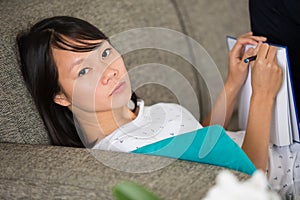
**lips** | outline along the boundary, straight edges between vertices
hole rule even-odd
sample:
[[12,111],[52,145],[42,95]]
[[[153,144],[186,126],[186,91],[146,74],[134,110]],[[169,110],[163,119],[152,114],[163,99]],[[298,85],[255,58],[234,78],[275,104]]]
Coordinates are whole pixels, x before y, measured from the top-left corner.
[[118,93],[122,92],[126,85],[125,81],[118,83],[110,94],[110,96]]

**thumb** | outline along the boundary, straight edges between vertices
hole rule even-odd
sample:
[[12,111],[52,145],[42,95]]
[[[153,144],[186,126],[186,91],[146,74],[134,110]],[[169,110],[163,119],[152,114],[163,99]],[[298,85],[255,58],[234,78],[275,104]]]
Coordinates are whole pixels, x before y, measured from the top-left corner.
[[245,53],[243,57],[243,58],[247,58],[254,55],[254,48],[250,47]]
[[246,50],[242,58],[242,60],[243,64],[247,65],[250,63],[245,63],[244,61],[245,59],[250,57],[254,55],[254,48],[250,47],[250,48]]

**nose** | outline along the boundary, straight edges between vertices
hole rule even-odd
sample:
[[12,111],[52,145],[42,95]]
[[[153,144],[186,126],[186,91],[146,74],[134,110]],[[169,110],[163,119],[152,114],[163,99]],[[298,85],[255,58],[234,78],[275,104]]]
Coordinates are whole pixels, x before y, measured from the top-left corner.
[[117,68],[114,68],[110,66],[108,66],[104,71],[102,75],[101,81],[103,85],[105,85],[109,83],[109,81],[114,80],[117,76],[118,78],[119,70],[118,72]]

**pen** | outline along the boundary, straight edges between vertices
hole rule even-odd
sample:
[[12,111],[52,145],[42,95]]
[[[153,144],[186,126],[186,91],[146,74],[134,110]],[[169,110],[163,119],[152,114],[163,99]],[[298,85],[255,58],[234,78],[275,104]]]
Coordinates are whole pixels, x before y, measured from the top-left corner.
[[252,56],[245,59],[244,60],[245,63],[248,63],[252,61],[256,60],[257,56],[255,55],[256,56]]

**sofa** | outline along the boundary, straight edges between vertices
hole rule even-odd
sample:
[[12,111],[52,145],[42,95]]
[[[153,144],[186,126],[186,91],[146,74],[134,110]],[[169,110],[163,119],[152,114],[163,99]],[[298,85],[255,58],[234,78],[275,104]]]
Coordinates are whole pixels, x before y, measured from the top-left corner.
[[[158,46],[173,39],[168,37],[169,32],[183,36],[174,48],[185,49],[183,56],[163,48],[151,48],[144,46],[125,52],[123,56],[128,69],[132,72],[133,85],[137,95],[145,100],[145,104],[150,105],[157,102],[173,102],[181,104],[191,111],[193,115],[201,121],[207,115],[216,96],[223,84],[212,85],[207,83],[207,77],[211,80],[223,80],[227,73],[227,49],[225,39],[226,35],[237,36],[249,30],[248,1],[225,0],[221,1],[199,0],[139,0],[120,0],[116,1],[106,0],[50,0],[46,1],[34,0],[10,0],[0,2],[0,25],[1,29],[0,48],[0,155],[0,199],[113,199],[112,188],[118,183],[125,180],[135,182],[144,186],[155,193],[163,199],[201,199],[214,184],[217,174],[224,169],[223,167],[161,157],[67,147],[51,145],[46,129],[25,86],[20,72],[18,56],[15,40],[17,34],[39,20],[48,17],[58,15],[69,15],[84,19],[97,26],[117,44],[120,34],[133,30],[155,30],[158,35],[148,35],[147,41],[153,39],[153,45],[160,34],[167,33],[163,41],[158,41]],[[146,68],[149,72],[136,70],[141,66],[163,66],[170,71],[175,72],[187,84],[182,84],[175,78],[171,79],[156,68]],[[192,45],[191,41],[203,48],[205,62],[199,65],[205,65],[205,70],[198,72],[193,63],[199,56]],[[249,177],[241,172],[230,170],[242,181]],[[139,34],[132,37],[132,41],[137,41],[141,38]],[[191,96],[186,95],[184,85],[187,85]],[[232,129],[236,128],[234,119],[230,125]],[[163,80],[168,82],[159,82]]]

